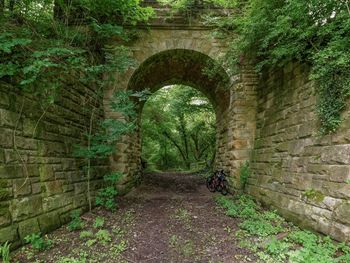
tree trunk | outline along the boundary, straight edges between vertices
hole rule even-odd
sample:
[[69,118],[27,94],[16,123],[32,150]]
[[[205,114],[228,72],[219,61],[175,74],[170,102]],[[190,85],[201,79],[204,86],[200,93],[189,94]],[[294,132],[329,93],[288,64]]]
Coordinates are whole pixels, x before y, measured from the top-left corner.
[[4,11],[5,4],[5,0],[0,0],[0,13],[1,15]]
[[16,0],[10,0],[9,3],[9,11],[12,12],[14,11],[15,4]]

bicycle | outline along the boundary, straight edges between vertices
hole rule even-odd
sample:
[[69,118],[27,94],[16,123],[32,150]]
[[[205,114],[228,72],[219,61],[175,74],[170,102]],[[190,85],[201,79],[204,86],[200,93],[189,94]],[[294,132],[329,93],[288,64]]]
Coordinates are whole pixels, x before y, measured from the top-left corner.
[[227,185],[226,175],[223,170],[219,170],[221,171],[215,171],[213,175],[207,178],[206,183],[206,185],[210,192],[213,192],[217,191],[222,193],[223,195],[227,195],[228,192]]

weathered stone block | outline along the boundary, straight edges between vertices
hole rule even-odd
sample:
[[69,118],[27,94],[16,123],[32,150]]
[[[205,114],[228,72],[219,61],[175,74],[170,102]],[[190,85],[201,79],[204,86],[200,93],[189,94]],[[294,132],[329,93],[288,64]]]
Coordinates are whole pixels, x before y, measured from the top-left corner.
[[38,220],[39,222],[40,229],[42,233],[46,233],[54,230],[58,228],[61,224],[59,214],[60,213],[54,212],[50,213],[49,213],[39,216]]
[[338,146],[334,146],[324,147],[321,154],[321,159],[323,163],[334,164],[343,164],[347,165],[350,164],[350,145],[336,145]]
[[32,150],[36,150],[37,148],[37,141],[33,139],[29,138],[21,137],[16,137],[15,144],[16,142],[16,147],[19,149]]
[[13,181],[13,190],[14,196],[15,198],[20,196],[27,195],[31,193],[31,187],[30,180],[28,179],[16,179],[14,180]]
[[28,196],[30,197],[26,197],[19,199],[15,199],[11,201],[10,210],[14,221],[18,221],[26,218],[34,216],[41,213],[42,211],[42,197],[40,196]]
[[0,128],[0,147],[8,148],[12,148],[13,146],[13,131],[8,129]]
[[337,208],[336,206],[335,212],[334,210],[336,220],[341,223],[348,225],[350,225],[350,200],[349,202],[343,201]]
[[62,184],[63,186],[63,181],[61,180],[57,180],[53,181],[45,182],[44,184],[46,191],[46,195],[49,196],[62,193],[63,191]]
[[0,125],[3,126],[14,127],[16,126],[20,116],[19,115],[19,114],[8,110],[2,109],[0,109]]
[[5,108],[9,106],[10,104],[10,102],[8,94],[1,92],[0,95],[0,106]]
[[72,204],[73,200],[72,195],[73,194],[67,193],[59,195],[44,198],[43,201],[43,207],[44,211],[50,211]]
[[6,202],[2,203],[0,203],[0,227],[2,227],[10,224],[11,222],[11,215],[9,209],[9,204]]
[[39,233],[40,231],[40,229],[37,218],[34,218],[23,221],[19,223],[19,228],[18,228],[20,239],[24,240],[24,238],[28,235],[35,233]]
[[12,225],[4,228],[0,228],[0,243],[4,243],[7,241],[11,243],[12,242],[18,240],[18,226],[16,225]]
[[51,166],[50,165],[46,165],[42,164],[39,168],[40,181],[44,182],[48,181],[53,180],[55,179],[54,174],[54,172]]
[[0,165],[0,178],[7,178],[11,179],[24,177],[23,176],[23,171],[21,166],[16,165]]

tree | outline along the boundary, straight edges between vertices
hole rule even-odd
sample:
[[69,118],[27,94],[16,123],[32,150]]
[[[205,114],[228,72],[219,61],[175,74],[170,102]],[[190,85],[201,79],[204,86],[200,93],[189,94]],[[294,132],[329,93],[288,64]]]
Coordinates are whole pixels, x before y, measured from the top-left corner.
[[215,119],[212,107],[207,98],[197,91],[191,88],[183,86],[176,86],[161,90],[154,94],[146,104],[144,108],[142,119],[143,157],[150,162],[155,162],[160,169],[169,169],[178,168],[189,169],[192,163],[204,161],[212,158],[215,146]]

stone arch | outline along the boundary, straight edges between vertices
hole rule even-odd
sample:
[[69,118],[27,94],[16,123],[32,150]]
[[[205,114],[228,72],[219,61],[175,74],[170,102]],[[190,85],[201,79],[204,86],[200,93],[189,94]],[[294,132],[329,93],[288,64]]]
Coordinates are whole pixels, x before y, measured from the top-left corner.
[[[215,166],[229,165],[224,161],[228,161],[224,156],[226,152],[228,128],[229,123],[227,119],[228,113],[230,106],[230,93],[231,79],[223,69],[216,65],[216,61],[207,55],[197,51],[189,49],[172,49],[159,52],[145,59],[131,75],[128,82],[126,89],[134,91],[141,91],[148,88],[152,93],[165,86],[177,84],[183,84],[197,89],[207,96],[215,109],[217,130],[216,134],[216,151]],[[138,177],[141,171],[141,164],[140,160],[141,152],[141,143],[140,128],[135,133],[126,140],[123,144],[124,151],[118,151],[112,162],[112,169],[121,170],[130,177],[128,181]],[[205,73],[205,69],[214,67],[217,66],[217,70],[212,74]],[[143,104],[139,104],[139,114],[142,110]],[[121,159],[126,165],[121,167],[120,164]]]

